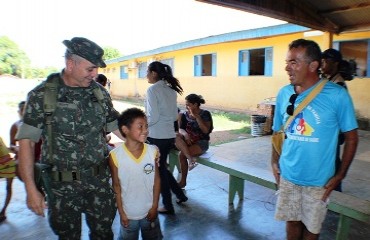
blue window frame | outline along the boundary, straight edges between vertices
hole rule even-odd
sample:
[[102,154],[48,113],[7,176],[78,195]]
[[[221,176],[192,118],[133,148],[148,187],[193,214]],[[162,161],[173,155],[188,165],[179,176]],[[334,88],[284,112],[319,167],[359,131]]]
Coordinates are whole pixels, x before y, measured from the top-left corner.
[[243,50],[239,51],[239,71],[238,76],[272,76],[272,70],[273,48],[261,48],[259,49],[255,49]]
[[147,74],[147,66],[148,66],[147,62],[143,62],[139,64],[138,69],[139,78],[146,78]]
[[164,59],[160,60],[161,63],[169,65],[171,67],[173,74],[173,75],[177,75],[173,72],[175,72],[174,67],[174,59],[172,58],[168,58],[170,59]]
[[121,66],[120,67],[120,79],[128,79],[128,65],[123,65]]
[[194,58],[194,76],[216,76],[217,70],[217,58],[216,54],[206,54],[202,55],[195,55]]

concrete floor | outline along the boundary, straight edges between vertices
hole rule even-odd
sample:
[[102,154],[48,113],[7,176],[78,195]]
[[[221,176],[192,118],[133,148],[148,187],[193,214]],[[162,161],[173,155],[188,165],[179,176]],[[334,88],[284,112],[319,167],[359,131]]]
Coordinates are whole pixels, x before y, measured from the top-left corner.
[[[280,240],[285,239],[285,223],[274,220],[275,196],[274,191],[245,181],[245,196],[242,202],[236,197],[233,207],[228,205],[228,175],[200,164],[198,167],[189,173],[186,191],[189,201],[180,206],[175,204],[176,215],[170,216],[159,215],[159,217],[164,238],[173,240],[200,239],[223,239]],[[57,239],[49,227],[46,218],[36,216],[25,206],[25,194],[23,183],[16,179],[13,186],[13,197],[7,212],[7,220],[0,225],[0,235],[3,240],[16,240],[25,239],[29,240],[50,239]],[[355,160],[344,183],[344,192],[370,201],[370,177],[368,173],[370,169],[370,132],[360,132],[361,144]],[[320,239],[325,240],[335,239],[338,217],[335,213],[329,212],[325,221]],[[359,222],[352,222],[349,240],[370,240],[370,225]],[[261,140],[267,147],[269,143],[269,136],[258,138],[248,139],[222,145],[226,148],[241,149],[240,146],[257,144],[261,147]],[[262,159],[256,159],[256,166],[268,166],[270,152],[266,148],[266,156]],[[0,179],[0,204],[4,202],[5,186],[5,179]],[[117,234],[119,229],[119,219],[117,215],[113,227],[114,233]],[[88,239],[88,229],[84,224],[82,240]]]

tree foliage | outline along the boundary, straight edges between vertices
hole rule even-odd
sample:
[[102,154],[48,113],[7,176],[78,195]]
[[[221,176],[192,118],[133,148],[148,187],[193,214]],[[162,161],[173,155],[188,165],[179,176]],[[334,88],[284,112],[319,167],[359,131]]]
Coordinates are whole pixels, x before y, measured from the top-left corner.
[[55,67],[51,67],[39,68],[31,67],[33,68],[28,68],[25,73],[25,77],[31,79],[41,78],[45,78],[52,73],[54,73],[60,71]]
[[47,77],[51,73],[58,72],[58,69],[54,67],[50,67],[42,68],[31,67],[31,62],[25,52],[20,49],[16,43],[11,40],[6,36],[0,36],[0,75],[4,74],[8,74],[16,76],[23,78],[35,79],[36,78],[43,78]]
[[10,74],[16,76],[22,77],[22,74],[28,67],[29,69],[30,61],[25,52],[20,49],[17,44],[5,36],[0,36],[0,75],[3,74]]
[[[8,74],[16,76],[23,78],[43,78],[47,77],[51,73],[58,72],[58,69],[54,67],[39,68],[31,67],[31,62],[25,52],[18,47],[18,45],[6,36],[0,36],[0,75],[4,74]],[[106,60],[120,57],[121,55],[118,49],[111,47],[104,47],[104,54],[103,59]]]
[[118,49],[111,47],[104,47],[103,49],[104,51],[103,60],[107,60],[117,58],[121,56],[121,54]]

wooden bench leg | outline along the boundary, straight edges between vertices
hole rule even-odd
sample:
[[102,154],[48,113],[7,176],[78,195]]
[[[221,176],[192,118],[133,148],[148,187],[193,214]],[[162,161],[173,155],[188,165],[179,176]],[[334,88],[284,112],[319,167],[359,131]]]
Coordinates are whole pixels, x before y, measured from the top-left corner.
[[336,240],[347,240],[351,222],[352,220],[351,218],[344,215],[340,214],[340,218],[339,219],[337,231]]
[[238,193],[239,197],[239,201],[242,201],[244,198],[244,180],[240,178],[230,175],[229,176],[229,204],[233,204],[236,192]]

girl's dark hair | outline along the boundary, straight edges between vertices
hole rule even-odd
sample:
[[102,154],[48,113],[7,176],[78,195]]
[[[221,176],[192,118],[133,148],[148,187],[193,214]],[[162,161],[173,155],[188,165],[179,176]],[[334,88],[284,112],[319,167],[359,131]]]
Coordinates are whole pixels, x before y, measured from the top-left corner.
[[158,74],[158,79],[161,80],[163,79],[166,80],[170,87],[174,90],[181,95],[183,92],[183,88],[182,88],[178,79],[173,76],[171,67],[169,65],[165,64],[162,63],[158,61],[153,61],[155,62],[150,63],[147,70],[155,72]]
[[122,130],[122,126],[127,126],[125,127],[130,128],[135,119],[140,118],[146,118],[146,115],[143,110],[142,110],[138,108],[130,108],[128,109],[127,109],[120,114],[117,120],[118,124],[119,130],[123,137],[127,137],[126,136]]
[[197,103],[200,107],[200,105],[205,103],[205,101],[201,95],[199,95],[192,93],[194,94],[189,94],[189,95],[185,97],[185,100],[193,104]]

